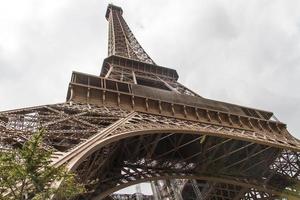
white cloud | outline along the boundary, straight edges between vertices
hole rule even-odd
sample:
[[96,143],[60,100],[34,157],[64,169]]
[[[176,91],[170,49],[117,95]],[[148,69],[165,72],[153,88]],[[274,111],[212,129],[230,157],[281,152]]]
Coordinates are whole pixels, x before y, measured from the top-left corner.
[[[125,18],[140,42],[157,64],[176,69],[179,73],[181,82],[205,97],[259,108],[274,111],[276,115],[286,123],[293,134],[300,137],[300,126],[298,122],[300,117],[300,11],[300,1],[294,0],[275,0],[231,1],[193,0],[187,1],[173,0],[131,1],[119,0],[113,2],[123,7]],[[0,111],[13,108],[60,102],[65,100],[67,87],[72,70],[95,74],[99,74],[103,58],[105,58],[107,50],[107,23],[104,17],[106,7],[109,1],[62,0],[58,1],[48,0],[12,0],[0,2],[0,102]]]
[[[282,120],[288,123],[290,130],[299,137],[299,127],[297,120],[300,115],[299,107],[300,94],[298,85],[300,72],[299,66],[300,60],[300,24],[299,1],[264,1],[260,0],[250,1],[204,1],[191,0],[184,3],[178,0],[166,1],[140,1],[136,0],[130,1],[119,0],[114,3],[123,7],[125,17],[133,31],[148,53],[155,59],[158,64],[177,69],[180,75],[180,80],[192,89],[198,91],[202,96],[274,111],[277,115],[282,116]],[[0,70],[2,76],[0,80],[1,100],[0,110],[10,109],[20,106],[53,103],[64,100],[71,71],[75,70],[89,73],[98,74],[101,68],[102,60],[106,55],[107,41],[107,23],[104,16],[108,1],[99,1],[93,0],[88,2],[81,0],[44,1],[34,0],[23,1],[18,0],[0,2]],[[292,101],[293,108],[283,102]]]

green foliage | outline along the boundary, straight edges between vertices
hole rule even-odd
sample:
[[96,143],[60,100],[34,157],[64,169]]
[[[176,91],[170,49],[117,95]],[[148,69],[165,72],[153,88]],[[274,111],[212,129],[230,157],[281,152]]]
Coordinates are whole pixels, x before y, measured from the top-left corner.
[[[42,130],[34,133],[30,140],[25,143],[22,148],[4,152],[0,152],[0,200],[23,200],[27,199],[40,200],[50,199],[54,194],[57,199],[68,199],[80,193],[84,192],[84,187],[76,182],[75,175],[66,170],[65,166],[56,167],[50,166],[50,160],[52,152],[41,148],[44,131]],[[54,186],[61,183],[59,188]]]

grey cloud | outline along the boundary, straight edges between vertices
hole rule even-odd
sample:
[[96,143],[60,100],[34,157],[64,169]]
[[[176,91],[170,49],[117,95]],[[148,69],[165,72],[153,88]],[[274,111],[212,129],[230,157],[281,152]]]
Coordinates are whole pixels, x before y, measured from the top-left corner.
[[207,28],[206,26],[206,30],[201,30],[205,32],[207,32],[207,37],[213,37],[217,39],[223,39],[229,41],[238,37],[238,31],[234,24],[234,21],[228,13],[228,11],[223,7],[219,5],[215,5],[211,8],[211,12],[208,13],[204,18],[206,22]]
[[[249,1],[204,1],[192,0],[185,2],[178,0],[163,1],[159,0],[147,1],[135,0],[129,1],[117,0],[113,2],[123,7],[125,18],[143,47],[158,64],[176,69],[180,76],[180,81],[203,96],[209,98],[273,111],[282,121],[286,122],[292,133],[300,137],[300,126],[298,122],[300,114],[300,91],[299,87],[300,77],[300,30],[299,26],[300,16],[299,11],[300,1],[263,1],[259,0]],[[0,34],[12,35],[17,47],[11,52],[6,43],[0,41],[0,88],[1,96],[0,110],[50,103],[63,102],[65,98],[68,84],[72,70],[95,74],[99,74],[102,62],[107,53],[107,23],[104,16],[108,1],[101,1],[65,0],[53,11],[45,13],[47,6],[55,3],[51,1],[28,0],[30,9],[22,14],[22,19],[11,20],[14,30],[0,19]]]
[[[196,0],[185,1],[179,0],[153,0],[149,1],[135,0],[113,0],[124,9],[124,16],[135,35],[144,48],[157,64],[176,69],[180,76],[179,81],[204,97],[267,110],[273,111],[278,118],[288,124],[288,128],[294,136],[300,137],[300,84],[300,1],[296,0],[282,1],[278,0],[270,1],[258,0],[244,1]],[[8,19],[3,20],[3,9],[0,22],[0,110],[4,110],[37,105],[64,102],[72,70],[99,75],[103,59],[107,53],[107,23],[104,17],[106,6],[111,1],[88,0],[64,0],[60,1],[44,0],[27,0],[25,4],[23,0],[14,0],[14,5],[9,7]],[[0,10],[5,7],[10,1],[2,1],[0,5]],[[146,193],[150,191],[150,186],[145,184],[142,188]],[[24,5],[27,9],[17,9],[15,5]],[[9,35],[9,42],[3,40]],[[126,191],[135,192],[134,188]]]

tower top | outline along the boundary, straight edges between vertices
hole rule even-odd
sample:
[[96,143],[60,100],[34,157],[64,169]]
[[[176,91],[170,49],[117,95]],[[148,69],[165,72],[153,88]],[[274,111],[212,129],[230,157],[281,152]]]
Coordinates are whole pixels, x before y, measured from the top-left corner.
[[105,17],[109,23],[109,29],[108,52],[108,56],[117,56],[150,64],[155,65],[155,63],[145,51],[139,43],[132,32],[124,19],[122,15],[123,11],[121,7],[116,6],[112,4],[109,4],[106,13]]
[[113,10],[118,11],[122,16],[123,12],[122,8],[113,4],[109,4],[107,8],[107,10],[105,16],[107,20],[109,19],[109,15],[111,10]]

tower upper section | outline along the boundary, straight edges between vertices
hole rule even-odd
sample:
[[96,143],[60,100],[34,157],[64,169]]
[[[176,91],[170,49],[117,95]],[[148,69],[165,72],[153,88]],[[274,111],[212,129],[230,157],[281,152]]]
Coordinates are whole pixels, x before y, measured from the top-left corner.
[[108,46],[108,57],[104,61],[101,72],[101,77],[132,83],[136,85],[142,85],[170,91],[176,91],[177,93],[184,92],[191,94],[196,95],[187,89],[177,83],[178,75],[176,70],[157,65],[150,57],[141,46],[137,40],[122,16],[123,12],[122,8],[111,4],[109,4],[105,16],[109,23]]
[[109,4],[107,10],[107,11],[105,16],[109,23],[109,31],[108,52],[108,56],[114,55],[123,57],[155,65],[155,63],[145,51],[141,46],[135,37],[127,24],[122,16],[123,12],[122,8],[111,4]]
[[122,16],[123,12],[122,8],[109,3],[105,17],[109,23],[108,53],[108,57],[104,60],[100,76],[96,76],[75,72],[73,73],[67,97],[68,101],[100,105],[109,105],[137,111],[148,112],[180,118],[198,120],[202,117],[211,122],[221,123],[225,117],[230,126],[234,122],[241,124],[244,119],[252,127],[255,122],[259,128],[262,120],[267,128],[271,123],[278,125],[278,122],[269,122],[274,113],[265,111],[208,99],[204,98],[178,82],[178,75],[176,70],[160,66],[155,63],[140,45]]

